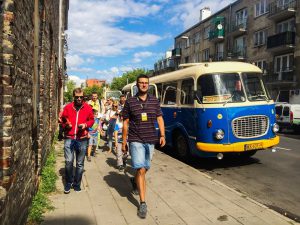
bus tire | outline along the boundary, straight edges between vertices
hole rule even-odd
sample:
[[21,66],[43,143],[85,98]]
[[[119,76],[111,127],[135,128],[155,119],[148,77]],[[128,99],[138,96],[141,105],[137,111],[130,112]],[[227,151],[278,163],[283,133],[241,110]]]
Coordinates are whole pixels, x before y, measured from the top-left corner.
[[176,133],[175,136],[174,141],[174,145],[176,152],[180,159],[187,160],[189,158],[190,154],[188,143],[186,137],[184,136],[180,133]]

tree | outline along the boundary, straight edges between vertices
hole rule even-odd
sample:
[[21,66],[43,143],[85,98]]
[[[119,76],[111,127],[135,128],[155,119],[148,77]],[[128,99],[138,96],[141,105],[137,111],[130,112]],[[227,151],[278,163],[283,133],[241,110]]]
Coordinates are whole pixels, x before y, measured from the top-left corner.
[[76,85],[76,83],[72,80],[68,80],[66,83],[66,89],[67,89],[65,93],[64,91],[64,98],[65,102],[72,102],[73,100],[73,90],[75,89]]
[[127,80],[128,78],[128,83],[132,83],[132,82],[136,81],[136,77],[141,74],[149,74],[149,72],[144,69],[133,69],[135,70],[124,73],[121,77],[117,77],[113,78],[112,82],[110,86],[110,89],[113,90],[119,90],[121,91],[123,87],[127,84]]
[[85,96],[89,96],[92,95],[93,92],[96,92],[97,93],[99,98],[101,98],[103,93],[103,86],[99,87],[99,86],[94,85],[90,87],[86,87],[84,90],[84,92]]

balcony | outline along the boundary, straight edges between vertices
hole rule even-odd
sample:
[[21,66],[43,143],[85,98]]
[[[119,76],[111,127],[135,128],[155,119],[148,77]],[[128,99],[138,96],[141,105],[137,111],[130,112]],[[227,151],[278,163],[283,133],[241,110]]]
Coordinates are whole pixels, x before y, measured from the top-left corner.
[[172,58],[182,57],[181,56],[181,48],[174,48],[172,51]]
[[297,8],[299,8],[299,0],[292,0],[287,3],[282,4],[278,1],[273,2],[269,4],[269,13],[268,18],[275,21],[283,20],[290,17],[294,16],[296,12]]
[[295,48],[295,32],[288,31],[286,32],[285,32],[270,36],[267,39],[267,50],[268,50],[272,52],[279,52],[292,49]]
[[293,68],[289,69],[290,68],[286,68],[285,70],[273,73],[273,72],[267,74],[269,75],[264,76],[265,80],[266,83],[279,84],[294,84],[296,81],[296,77]]
[[209,40],[215,42],[221,41],[224,40],[224,33],[225,33],[223,28],[221,28],[222,26],[221,24],[217,25],[220,26],[218,27],[222,29],[211,30],[209,33]]
[[227,58],[230,59],[245,60],[246,58],[247,53],[246,50],[246,46],[238,46],[234,48],[233,48],[231,52],[228,52]]
[[163,71],[173,70],[175,68],[174,59],[170,58],[165,58],[167,59],[163,59],[158,61],[154,64],[154,69],[155,73],[159,73]]
[[230,28],[230,33],[234,36],[239,36],[245,34],[247,30],[247,19],[246,19],[239,21],[235,21]]

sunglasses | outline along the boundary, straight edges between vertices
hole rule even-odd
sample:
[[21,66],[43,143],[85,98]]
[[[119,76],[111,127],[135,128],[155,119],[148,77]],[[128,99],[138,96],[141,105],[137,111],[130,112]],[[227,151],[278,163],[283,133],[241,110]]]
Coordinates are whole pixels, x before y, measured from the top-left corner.
[[83,99],[84,96],[74,96],[75,99],[79,99],[79,98]]

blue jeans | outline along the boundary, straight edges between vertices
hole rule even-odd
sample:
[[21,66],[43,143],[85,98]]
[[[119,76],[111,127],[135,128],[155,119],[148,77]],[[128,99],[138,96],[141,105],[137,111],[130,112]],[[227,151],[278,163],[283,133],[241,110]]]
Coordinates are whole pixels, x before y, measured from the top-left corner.
[[[84,160],[87,148],[88,141],[87,139],[77,140],[69,139],[65,139],[64,146],[65,167],[65,176],[66,184],[72,184],[73,182],[73,186],[80,187],[83,172],[84,168]],[[73,172],[74,152],[76,156],[76,166],[75,175],[73,178]]]
[[154,151],[154,146],[153,144],[145,143],[134,142],[130,142],[129,144],[129,148],[131,156],[132,168],[135,169],[145,168],[146,170],[150,169],[151,161]]

